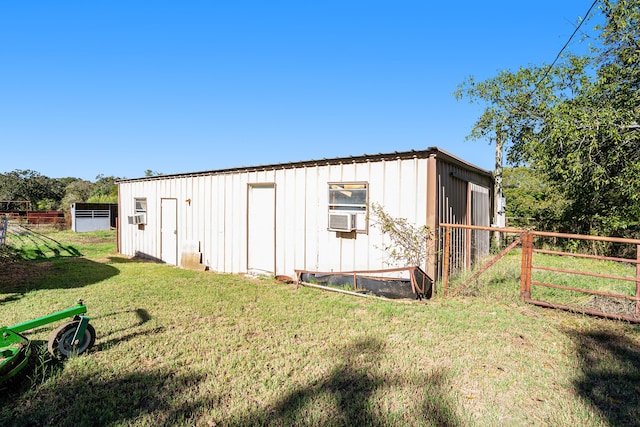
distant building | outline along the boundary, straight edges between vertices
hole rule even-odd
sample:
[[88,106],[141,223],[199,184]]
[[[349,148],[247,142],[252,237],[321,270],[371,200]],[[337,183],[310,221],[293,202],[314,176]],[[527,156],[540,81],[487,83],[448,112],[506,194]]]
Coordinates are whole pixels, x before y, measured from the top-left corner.
[[118,212],[118,204],[94,203],[87,203],[79,202],[71,204],[71,229],[76,232],[85,232],[103,230],[108,230],[116,227]]

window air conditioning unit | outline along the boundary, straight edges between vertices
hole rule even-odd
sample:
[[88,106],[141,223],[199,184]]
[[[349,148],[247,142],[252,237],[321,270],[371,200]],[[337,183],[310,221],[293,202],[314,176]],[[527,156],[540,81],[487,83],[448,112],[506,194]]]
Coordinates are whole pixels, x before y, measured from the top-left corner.
[[352,232],[355,228],[355,215],[350,213],[329,213],[329,227],[328,227],[330,231],[345,232]]
[[137,214],[132,216],[128,216],[128,223],[133,225],[144,224],[146,223],[146,219],[145,214]]

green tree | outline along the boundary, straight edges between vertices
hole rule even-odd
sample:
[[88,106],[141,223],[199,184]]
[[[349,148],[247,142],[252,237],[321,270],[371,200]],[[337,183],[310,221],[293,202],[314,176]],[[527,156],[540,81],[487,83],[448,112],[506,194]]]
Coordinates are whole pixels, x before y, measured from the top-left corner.
[[94,189],[94,184],[87,180],[77,179],[67,183],[65,190],[65,194],[60,203],[60,208],[66,210],[70,209],[71,204],[79,202],[87,202]]
[[546,176],[569,203],[564,213],[562,223],[566,231],[632,236],[637,236],[640,230],[640,37],[640,0],[601,1],[600,11],[605,23],[597,28],[597,44],[590,55],[578,56],[567,54],[553,68],[547,65],[523,67],[516,72],[502,71],[496,77],[480,82],[470,78],[461,84],[454,95],[459,99],[464,97],[487,105],[468,138],[494,140],[499,137],[505,142],[508,161],[513,164],[528,164],[535,172]]
[[[5,200],[22,200],[31,202],[31,209],[56,209],[60,199],[62,198],[62,189],[58,182],[31,170],[15,170],[4,174],[0,174],[0,199]],[[24,209],[24,206],[20,206],[19,209]],[[16,207],[8,207],[12,209]]]
[[577,95],[558,106],[548,121],[545,143],[529,148],[532,153],[531,159],[539,164],[573,200],[569,218],[577,222],[582,228],[578,231],[588,233],[593,231],[620,236],[638,236],[640,232],[640,10],[640,0],[621,0],[614,3],[605,0],[602,7],[607,22],[600,29],[602,46],[597,50],[592,63],[596,75],[581,87]]
[[504,171],[504,194],[507,201],[506,213],[510,226],[521,228],[533,228],[541,230],[555,230],[565,215],[565,210],[570,206],[570,202],[549,181],[545,176],[527,167],[506,167]]
[[91,196],[87,200],[88,202],[101,203],[117,203],[118,199],[118,188],[116,182],[119,178],[112,176],[97,175]]

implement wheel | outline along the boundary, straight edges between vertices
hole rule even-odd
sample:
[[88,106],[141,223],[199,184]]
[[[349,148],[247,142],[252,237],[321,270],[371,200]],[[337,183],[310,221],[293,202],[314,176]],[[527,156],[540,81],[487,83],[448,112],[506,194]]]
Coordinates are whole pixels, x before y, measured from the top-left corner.
[[80,321],[72,321],[62,325],[53,332],[48,342],[48,350],[55,358],[67,358],[73,355],[78,355],[83,353],[89,349],[94,345],[96,337],[95,330],[91,324],[88,323],[82,340],[75,347],[72,341]]

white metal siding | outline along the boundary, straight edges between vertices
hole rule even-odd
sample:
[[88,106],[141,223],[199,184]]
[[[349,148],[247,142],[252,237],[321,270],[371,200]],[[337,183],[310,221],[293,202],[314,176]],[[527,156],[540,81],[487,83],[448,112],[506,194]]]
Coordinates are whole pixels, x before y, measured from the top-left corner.
[[276,274],[293,276],[295,269],[330,271],[386,268],[385,257],[380,248],[384,243],[382,234],[369,224],[368,233],[358,233],[348,238],[328,230],[328,182],[368,182],[369,203],[380,203],[393,216],[405,218],[418,226],[425,225],[427,210],[426,204],[427,158],[402,159],[282,168],[260,171],[243,171],[205,175],[183,176],[120,182],[120,219],[133,213],[133,198],[147,197],[147,225],[141,227],[120,223],[121,252],[127,256],[142,255],[160,259],[160,198],[177,198],[178,235],[180,240],[199,241],[204,262],[213,271],[236,273],[247,272],[247,192],[249,184],[274,183],[276,187]]

